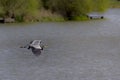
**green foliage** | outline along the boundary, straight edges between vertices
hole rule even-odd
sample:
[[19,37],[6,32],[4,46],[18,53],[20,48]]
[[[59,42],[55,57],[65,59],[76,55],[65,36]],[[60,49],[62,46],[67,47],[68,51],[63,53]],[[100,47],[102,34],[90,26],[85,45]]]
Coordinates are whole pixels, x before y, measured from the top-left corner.
[[26,0],[25,4],[26,2],[24,9],[25,12],[28,13],[32,13],[33,14],[38,10],[39,6],[38,0]]
[[113,8],[120,8],[120,1],[118,0],[111,0],[110,7]]
[[54,20],[53,18],[52,20],[53,16],[51,18],[50,14],[49,16],[43,16],[39,15],[41,16],[39,20],[43,19],[43,21],[51,21],[49,20],[53,21],[58,19],[59,21],[59,19],[63,19],[63,16],[65,20],[80,20],[87,19],[86,14],[90,13],[91,12],[98,11],[96,12],[101,12],[105,11],[108,7],[111,0],[0,0],[0,16],[3,15],[5,17],[10,17],[14,16],[18,21],[25,21],[23,20],[31,21],[35,21],[32,19],[36,19],[36,17],[37,19],[36,14],[37,16],[42,9],[50,10],[51,14],[55,15],[53,14],[55,13],[60,14],[61,17],[60,18],[57,14],[58,17],[54,17]]
[[72,19],[72,20],[79,21],[84,21],[88,20],[88,17],[83,15],[79,16],[77,16]]
[[38,4],[38,0],[0,0],[0,7],[1,7],[3,11],[5,16],[7,17],[11,17],[13,13],[15,15],[20,14],[18,15],[22,14],[26,14],[30,13],[30,14],[35,12],[38,8],[40,4]]
[[65,17],[63,18],[70,20],[75,17],[78,16],[85,15],[90,12],[95,11],[105,11],[108,6],[109,2],[109,0],[49,0],[47,5],[49,6],[49,10],[50,9],[54,12],[55,11],[59,13]]
[[50,0],[41,0],[42,1],[42,5],[45,9],[49,9],[48,8],[47,2]]
[[93,2],[93,6],[94,8],[93,9],[94,11],[103,12],[109,7],[110,1],[111,0],[93,0],[94,4]]

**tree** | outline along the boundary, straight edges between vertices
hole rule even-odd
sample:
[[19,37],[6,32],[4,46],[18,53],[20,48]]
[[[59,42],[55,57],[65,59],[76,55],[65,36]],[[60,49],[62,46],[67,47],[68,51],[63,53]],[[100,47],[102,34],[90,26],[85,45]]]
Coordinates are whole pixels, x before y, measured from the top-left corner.
[[109,0],[48,0],[47,4],[49,8],[50,9],[54,12],[55,11],[59,13],[65,17],[67,19],[72,19],[74,17],[82,15],[84,16],[88,13],[94,11],[105,11],[107,9]]
[[50,0],[41,0],[42,1],[42,5],[45,9],[49,9],[48,8],[47,2]]
[[39,5],[38,4],[38,0],[0,0],[0,6],[2,9],[4,13],[5,17],[12,17],[13,13],[14,15],[20,13],[18,14],[22,14],[25,13],[23,14],[32,13],[38,9]]
[[94,6],[93,11],[103,12],[109,7],[110,1],[111,0],[93,0],[93,8]]
[[92,9],[91,4],[92,3],[91,0],[49,0],[48,3],[49,8],[54,11],[56,11],[61,14],[67,19],[71,19],[76,16],[82,15],[86,13],[91,11],[92,10],[91,7]]

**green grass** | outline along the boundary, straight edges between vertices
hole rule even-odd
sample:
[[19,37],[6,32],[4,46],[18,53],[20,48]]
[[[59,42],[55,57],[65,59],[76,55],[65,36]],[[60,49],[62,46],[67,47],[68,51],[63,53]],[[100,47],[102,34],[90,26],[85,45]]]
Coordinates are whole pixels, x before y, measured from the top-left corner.
[[87,16],[77,16],[72,19],[75,21],[84,21],[89,20]]

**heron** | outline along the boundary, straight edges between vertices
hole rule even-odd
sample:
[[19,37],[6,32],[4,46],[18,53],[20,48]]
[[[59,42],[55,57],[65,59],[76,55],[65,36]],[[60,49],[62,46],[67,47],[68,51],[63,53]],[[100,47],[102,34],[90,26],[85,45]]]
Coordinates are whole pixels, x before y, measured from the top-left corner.
[[33,54],[38,55],[40,55],[42,50],[43,50],[44,47],[41,40],[34,40],[32,41],[27,45],[23,47],[20,48],[24,48],[31,49],[33,53]]

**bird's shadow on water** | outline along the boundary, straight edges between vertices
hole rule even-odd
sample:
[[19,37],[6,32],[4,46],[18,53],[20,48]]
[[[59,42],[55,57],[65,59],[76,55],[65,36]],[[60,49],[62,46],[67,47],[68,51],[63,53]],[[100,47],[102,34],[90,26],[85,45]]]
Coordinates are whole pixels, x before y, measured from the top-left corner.
[[35,55],[37,57],[38,57],[42,54],[39,52],[35,53],[37,52],[32,52],[34,56]]
[[25,54],[27,56],[33,56],[38,57],[42,55],[41,51],[37,51],[29,50],[30,51],[25,51],[24,55]]

